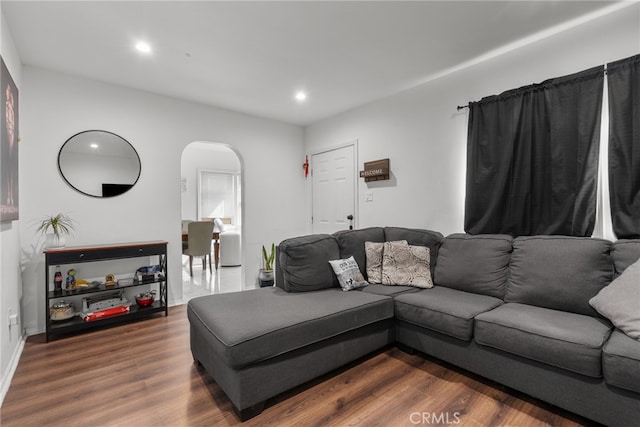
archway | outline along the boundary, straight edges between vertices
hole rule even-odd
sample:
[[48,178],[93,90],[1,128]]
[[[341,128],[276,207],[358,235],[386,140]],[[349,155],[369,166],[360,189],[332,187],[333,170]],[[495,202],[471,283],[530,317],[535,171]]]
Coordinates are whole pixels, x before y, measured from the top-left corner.
[[220,234],[220,253],[219,266],[210,272],[207,266],[203,268],[201,262],[194,262],[193,277],[189,271],[187,257],[183,257],[182,267],[183,297],[185,302],[196,296],[242,290],[243,266],[243,256],[241,243],[243,214],[242,179],[242,161],[238,154],[229,146],[222,143],[203,141],[195,141],[186,146],[181,157],[181,204],[182,220],[187,221],[220,218],[224,220],[224,229]]

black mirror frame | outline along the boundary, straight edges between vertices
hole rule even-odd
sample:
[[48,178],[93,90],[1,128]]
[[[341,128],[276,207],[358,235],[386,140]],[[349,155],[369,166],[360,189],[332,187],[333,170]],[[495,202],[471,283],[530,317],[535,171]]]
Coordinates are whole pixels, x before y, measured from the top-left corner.
[[[116,197],[129,191],[132,187],[136,185],[141,175],[142,169],[142,163],[138,152],[128,140],[117,134],[109,131],[97,129],[91,129],[76,133],[70,137],[63,143],[58,152],[57,161],[58,171],[65,182],[76,191],[84,195],[98,199]],[[116,194],[108,195],[109,196],[91,194],[79,189],[70,182],[65,175],[62,170],[60,162],[60,158],[63,150],[67,143],[79,135],[90,132],[97,132],[109,134],[118,138],[127,144],[128,144],[135,154],[138,160],[138,173],[133,183],[126,189]]]

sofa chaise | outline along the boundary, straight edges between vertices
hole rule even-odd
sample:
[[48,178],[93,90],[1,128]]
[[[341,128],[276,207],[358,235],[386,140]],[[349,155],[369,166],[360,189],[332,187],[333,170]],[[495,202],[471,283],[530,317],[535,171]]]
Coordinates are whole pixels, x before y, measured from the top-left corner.
[[[192,354],[229,397],[241,421],[261,413],[265,400],[393,343],[405,350],[422,352],[592,420],[608,425],[635,426],[640,418],[640,342],[620,330],[591,306],[590,301],[631,265],[640,262],[640,240],[620,240],[614,243],[603,239],[556,236],[511,237],[506,235],[475,235],[455,234],[445,237],[436,231],[389,227],[377,227],[325,235],[312,235],[287,239],[278,245],[276,287],[194,298],[188,304]],[[365,242],[388,242],[405,241],[408,245],[429,248],[429,267],[434,287],[424,288],[412,286],[373,284],[344,293],[328,261],[353,257],[367,280]]]

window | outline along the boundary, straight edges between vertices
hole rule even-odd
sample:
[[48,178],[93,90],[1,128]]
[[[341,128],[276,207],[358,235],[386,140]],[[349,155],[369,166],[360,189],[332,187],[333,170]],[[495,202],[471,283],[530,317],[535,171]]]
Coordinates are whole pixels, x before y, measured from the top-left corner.
[[231,218],[231,224],[236,226],[240,225],[240,178],[238,174],[218,172],[207,170],[198,170],[198,219],[205,218]]

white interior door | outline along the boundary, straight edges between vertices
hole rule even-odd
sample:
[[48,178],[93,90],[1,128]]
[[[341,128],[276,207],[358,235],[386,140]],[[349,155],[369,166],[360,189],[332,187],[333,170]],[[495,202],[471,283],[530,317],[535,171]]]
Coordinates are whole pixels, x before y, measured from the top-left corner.
[[313,155],[311,164],[312,168],[312,179],[313,209],[312,228],[314,233],[326,233],[330,234],[340,230],[348,229],[355,215],[355,179],[354,144],[344,147]]

